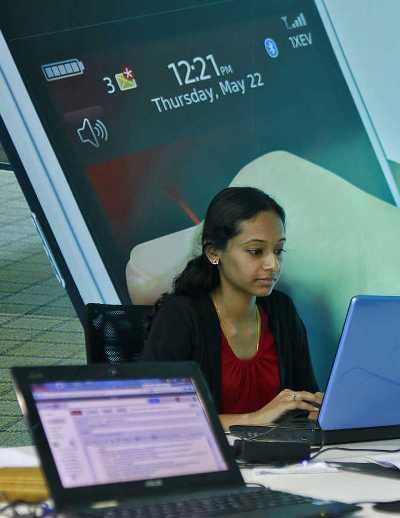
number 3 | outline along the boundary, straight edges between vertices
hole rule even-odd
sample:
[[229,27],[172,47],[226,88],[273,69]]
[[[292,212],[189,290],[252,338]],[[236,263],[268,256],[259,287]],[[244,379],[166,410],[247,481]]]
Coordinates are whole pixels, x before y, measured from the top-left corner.
[[104,77],[103,80],[106,84],[107,88],[107,92],[108,94],[112,94],[115,93],[115,89],[116,90],[111,78],[109,77]]

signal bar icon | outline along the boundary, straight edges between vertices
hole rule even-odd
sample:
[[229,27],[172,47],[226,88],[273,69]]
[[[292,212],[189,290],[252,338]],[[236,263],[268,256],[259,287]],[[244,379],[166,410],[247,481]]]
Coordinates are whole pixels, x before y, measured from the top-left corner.
[[41,66],[42,71],[47,81],[53,81],[63,79],[74,76],[83,75],[85,68],[82,62],[75,58],[68,60],[50,63]]
[[288,17],[286,16],[282,16],[281,18],[283,21],[285,25],[286,29],[291,30],[296,29],[307,26],[307,22],[305,16],[303,12],[301,12],[295,19],[292,23],[288,23]]
[[107,142],[108,140],[108,131],[105,125],[100,119],[96,119],[93,125],[88,118],[85,118],[81,127],[77,129],[77,133],[81,142],[91,144],[94,148],[99,148],[102,141]]

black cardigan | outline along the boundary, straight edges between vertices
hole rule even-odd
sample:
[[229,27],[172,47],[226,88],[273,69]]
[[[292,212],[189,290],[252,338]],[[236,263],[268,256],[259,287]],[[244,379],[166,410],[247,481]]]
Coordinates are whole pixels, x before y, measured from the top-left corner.
[[[192,360],[198,363],[206,379],[218,409],[221,409],[221,331],[217,313],[210,297],[194,298],[178,295],[169,295],[154,317],[149,335],[145,343],[142,358],[146,361],[179,361]],[[257,299],[257,303],[267,312],[270,329],[274,337],[279,361],[281,388],[289,388],[293,390],[307,390],[313,392],[318,390],[310,359],[306,331],[303,323],[299,317],[291,299],[281,292],[275,290],[267,297]]]

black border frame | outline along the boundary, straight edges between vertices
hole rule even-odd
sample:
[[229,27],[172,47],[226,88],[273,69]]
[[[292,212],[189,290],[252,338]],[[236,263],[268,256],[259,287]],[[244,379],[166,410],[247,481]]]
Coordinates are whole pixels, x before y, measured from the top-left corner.
[[[13,379],[18,399],[30,429],[52,497],[58,511],[92,505],[97,502],[119,500],[136,497],[150,497],[154,500],[159,496],[194,492],[192,485],[195,481],[196,490],[214,490],[224,487],[238,488],[245,485],[235,460],[233,452],[227,441],[209,391],[198,366],[193,362],[181,362],[141,363],[121,364],[111,366],[106,364],[83,366],[15,367],[11,369]],[[127,482],[77,488],[64,488],[61,483],[51,451],[32,395],[31,384],[62,381],[133,379],[147,378],[193,378],[203,402],[218,444],[228,469],[218,472],[164,478],[162,487],[145,487],[145,481]]]

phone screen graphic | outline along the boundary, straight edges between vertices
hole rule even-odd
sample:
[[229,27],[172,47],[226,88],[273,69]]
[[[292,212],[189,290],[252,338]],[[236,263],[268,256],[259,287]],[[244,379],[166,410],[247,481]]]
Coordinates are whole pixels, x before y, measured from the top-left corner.
[[[316,6],[308,0],[189,2],[183,0],[170,10],[158,2],[122,4],[118,13],[90,13],[90,2],[76,22],[64,12],[62,21],[48,20],[49,29],[33,29],[6,37],[8,47],[62,170],[70,191],[58,194],[61,202],[72,195],[76,201],[80,215],[120,301],[151,302],[167,287],[170,279],[198,245],[199,225],[214,194],[231,183],[245,166],[269,152],[284,151],[316,164],[379,199],[394,205],[394,197],[373,144],[354,102],[353,94],[346,83]],[[84,301],[89,302],[84,279],[76,280]],[[89,266],[93,263],[84,241],[78,245]],[[137,297],[129,284],[137,275],[140,286]],[[93,275],[101,287],[102,280],[93,266]],[[125,266],[131,262],[127,285]],[[50,182],[58,180],[49,168]],[[102,295],[105,302],[109,301],[106,289]],[[79,225],[71,215],[71,225]]]

